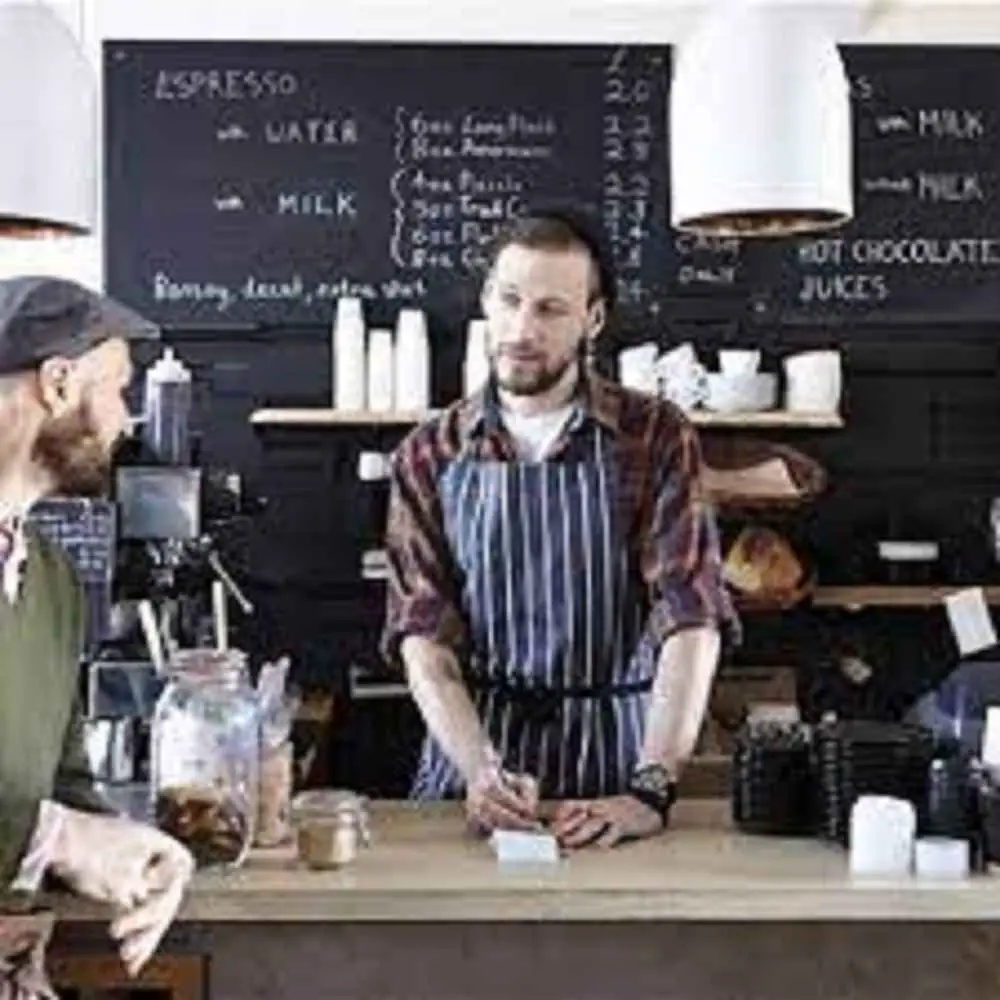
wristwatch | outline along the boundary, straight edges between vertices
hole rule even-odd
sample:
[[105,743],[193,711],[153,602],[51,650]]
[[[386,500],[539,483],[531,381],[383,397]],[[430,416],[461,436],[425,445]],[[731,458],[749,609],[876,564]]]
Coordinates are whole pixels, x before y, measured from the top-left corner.
[[677,783],[661,764],[649,764],[636,769],[629,780],[626,790],[628,794],[653,810],[661,817],[664,826],[667,825],[671,808],[677,798]]

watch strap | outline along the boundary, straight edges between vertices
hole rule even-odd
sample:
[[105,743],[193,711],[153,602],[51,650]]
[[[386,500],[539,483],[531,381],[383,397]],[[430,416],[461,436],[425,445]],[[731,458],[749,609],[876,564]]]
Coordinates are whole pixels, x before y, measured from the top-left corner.
[[627,793],[654,811],[660,816],[664,826],[667,825],[671,809],[678,796],[677,784],[661,765],[648,765],[634,771],[627,787]]

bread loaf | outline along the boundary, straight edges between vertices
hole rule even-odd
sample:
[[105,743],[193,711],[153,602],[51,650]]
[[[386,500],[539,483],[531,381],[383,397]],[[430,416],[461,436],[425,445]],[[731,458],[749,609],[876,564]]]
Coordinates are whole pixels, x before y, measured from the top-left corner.
[[743,529],[735,540],[724,561],[723,572],[725,580],[738,591],[750,595],[758,596],[791,591],[800,584],[803,574],[803,567],[788,542],[772,529],[756,526],[750,526]]

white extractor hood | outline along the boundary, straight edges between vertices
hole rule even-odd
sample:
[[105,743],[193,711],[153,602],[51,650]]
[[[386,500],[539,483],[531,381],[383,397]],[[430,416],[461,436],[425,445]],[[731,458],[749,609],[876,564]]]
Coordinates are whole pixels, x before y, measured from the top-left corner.
[[0,237],[32,237],[56,235],[86,235],[94,229],[96,212],[97,144],[96,76],[78,42],[64,21],[43,2],[0,4]]
[[853,149],[849,85],[838,48],[814,7],[739,0],[723,0],[709,11],[691,36],[676,49],[670,97],[671,222],[676,229],[716,236],[785,236],[817,232],[841,226],[853,216]]

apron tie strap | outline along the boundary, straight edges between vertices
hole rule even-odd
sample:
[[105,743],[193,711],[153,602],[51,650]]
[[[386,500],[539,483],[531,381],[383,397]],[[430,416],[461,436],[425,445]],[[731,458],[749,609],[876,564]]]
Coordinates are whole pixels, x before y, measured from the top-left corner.
[[514,704],[526,716],[536,723],[549,723],[561,720],[564,703],[568,701],[584,700],[604,702],[625,696],[648,692],[652,688],[653,678],[646,678],[628,682],[616,682],[598,685],[549,688],[525,683],[516,678],[496,678],[472,674],[465,679],[471,690],[486,692],[502,704]]

